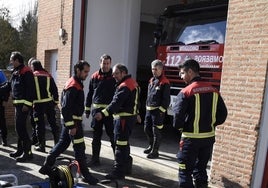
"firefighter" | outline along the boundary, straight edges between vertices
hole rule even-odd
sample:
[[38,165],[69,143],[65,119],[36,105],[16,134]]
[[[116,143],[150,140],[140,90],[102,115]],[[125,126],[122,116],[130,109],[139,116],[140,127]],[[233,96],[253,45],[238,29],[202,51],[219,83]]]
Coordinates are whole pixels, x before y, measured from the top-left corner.
[[146,157],[152,159],[160,157],[158,151],[160,146],[162,135],[161,130],[163,129],[164,123],[165,113],[169,105],[170,101],[170,85],[168,80],[163,74],[163,63],[158,59],[151,62],[151,68],[153,76],[149,81],[147,97],[146,104],[146,112],[144,126],[144,131],[147,137],[149,144],[148,148],[144,150],[144,154],[148,154]]
[[191,59],[184,62],[180,67],[180,76],[188,86],[181,90],[177,97],[177,99],[174,108],[174,119],[173,126],[182,132],[179,151],[177,155],[179,166],[179,187],[192,188],[194,187],[192,177],[195,181],[195,187],[200,188],[207,187],[208,183],[208,178],[206,168],[212,153],[213,145],[215,141],[215,127],[223,123],[227,116],[227,109],[224,102],[217,89],[205,82],[203,82],[199,75],[199,63],[196,61]]
[[10,93],[10,89],[11,90],[9,82],[8,82],[6,77],[3,71],[1,69],[0,72],[0,127],[2,139],[2,144],[3,146],[7,146],[7,130],[6,123],[5,112],[5,108],[3,104],[4,101],[8,101]]
[[59,137],[59,128],[56,122],[56,114],[55,107],[58,103],[58,89],[53,78],[42,66],[41,62],[37,60],[33,60],[31,63],[31,68],[33,72],[34,76],[36,93],[36,97],[34,101],[33,113],[34,121],[37,125],[36,132],[38,140],[38,144],[35,148],[36,151],[45,152],[45,124],[44,115],[46,114],[47,119],[50,125],[51,129],[54,139],[54,144],[58,143]]
[[10,63],[14,68],[12,72],[11,79],[11,84],[13,104],[15,107],[15,122],[16,130],[18,137],[17,147],[17,151],[10,153],[10,157],[15,157],[17,162],[25,162],[30,160],[34,157],[31,151],[31,140],[27,131],[26,122],[28,114],[32,107],[33,103],[33,99],[35,98],[34,81],[33,74],[30,68],[24,65],[23,57],[20,52],[12,52],[10,59]]
[[[87,119],[90,113],[91,107],[92,104],[92,118],[98,112],[104,109],[112,100],[114,94],[115,88],[115,84],[116,82],[112,75],[111,62],[111,56],[105,54],[100,57],[100,69],[92,74],[91,79],[89,85],[89,91],[87,97],[85,111]],[[103,125],[105,126],[105,130],[110,140],[113,151],[114,151],[114,145],[113,122],[113,118],[111,113],[108,117],[104,117],[102,120],[98,121],[93,118],[91,124],[92,129],[93,127],[92,153],[92,157],[90,162],[87,165],[91,167],[100,165],[99,154],[100,156],[101,143],[101,139],[103,131]]]
[[127,174],[131,173],[132,162],[132,158],[130,155],[130,151],[129,138],[133,127],[136,123],[137,119],[138,108],[139,94],[139,87],[137,83],[128,73],[127,66],[120,64],[116,64],[113,68],[113,76],[117,83],[116,91],[110,104],[104,109],[102,111],[95,114],[94,118],[98,121],[102,120],[104,117],[108,117],[112,113],[114,117],[114,123],[115,145],[115,157],[114,170],[110,173],[105,176],[108,179],[124,179]]
[[62,92],[61,97],[61,110],[63,118],[64,123],[62,129],[59,142],[52,149],[46,159],[44,165],[40,168],[39,172],[42,174],[52,176],[52,168],[55,162],[57,157],[65,151],[69,146],[72,141],[73,144],[75,158],[78,162],[80,167],[80,172],[84,177],[84,181],[91,185],[94,185],[98,183],[98,179],[92,176],[87,167],[86,162],[85,149],[84,134],[82,124],[82,116],[84,112],[84,96],[83,85],[82,81],[86,79],[90,70],[90,65],[86,61],[80,60],[74,67],[74,75],[66,83]]

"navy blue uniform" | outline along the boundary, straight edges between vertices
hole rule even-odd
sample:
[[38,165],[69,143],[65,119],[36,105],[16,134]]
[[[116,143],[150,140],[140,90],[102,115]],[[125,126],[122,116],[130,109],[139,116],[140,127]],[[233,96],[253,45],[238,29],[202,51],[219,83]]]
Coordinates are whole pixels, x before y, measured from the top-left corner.
[[45,124],[44,115],[46,114],[48,122],[49,122],[54,138],[55,145],[58,142],[59,138],[59,128],[56,123],[56,118],[55,105],[58,104],[58,90],[54,80],[50,74],[47,71],[43,70],[37,70],[33,72],[34,76],[36,93],[37,94],[34,103],[33,113],[34,121],[35,122],[37,126],[36,135],[38,136],[38,140],[40,145],[40,149],[44,151],[45,147]]
[[31,150],[31,142],[26,126],[26,122],[29,111],[25,112],[22,111],[23,105],[25,105],[29,108],[31,109],[33,104],[33,99],[35,98],[34,81],[33,74],[30,68],[25,66],[24,64],[21,64],[12,71],[11,80],[11,84],[12,94],[13,104],[15,107],[15,117],[16,131],[18,135],[18,147],[17,149],[18,151],[15,156],[16,156],[23,153],[29,155],[27,154],[32,155]]
[[192,174],[195,181],[196,188],[197,187],[207,186],[207,182],[208,178],[206,170],[207,164],[210,158],[215,140],[215,127],[223,123],[227,116],[227,109],[224,102],[217,89],[201,81],[201,77],[195,77],[188,86],[181,90],[177,97],[176,103],[174,107],[174,127],[178,129],[182,132],[182,137],[180,143],[180,149],[177,155],[179,166],[179,186],[182,187],[193,188]]
[[[88,181],[92,180],[92,176],[89,171],[86,165],[85,146],[84,139],[84,135],[82,125],[82,117],[84,110],[84,95],[83,86],[82,82],[78,78],[74,76],[69,79],[65,85],[63,90],[61,99],[62,113],[63,118],[64,122],[61,133],[59,142],[56,144],[47,157],[44,166],[38,171],[41,173],[47,173],[46,169],[50,168],[54,165],[56,158],[68,148],[72,141],[75,154],[75,159],[79,162],[80,170],[85,179]],[[74,128],[78,129],[77,130],[76,135],[72,136],[69,134],[69,130]]]
[[[146,112],[144,126],[144,131],[148,139],[149,143],[149,148],[144,151],[144,152],[149,154],[147,157],[149,158],[153,158],[158,157],[158,151],[160,144],[162,136],[160,132],[164,125],[163,124],[165,116],[166,109],[167,109],[170,103],[170,86],[169,82],[165,76],[163,75],[162,75],[158,78],[154,77],[150,79],[148,87],[148,91],[146,103]],[[152,153],[151,156],[149,153]]]
[[129,164],[131,159],[130,155],[130,151],[129,138],[131,134],[132,128],[136,123],[137,119],[138,108],[139,94],[139,89],[138,85],[136,81],[132,79],[130,75],[126,75],[121,81],[117,83],[117,87],[112,101],[102,112],[106,117],[113,113],[114,119],[114,131],[115,137],[114,135],[115,143],[115,155],[114,174],[119,177],[124,177]]
[[8,101],[9,96],[11,88],[10,89],[10,85],[7,81],[7,79],[4,73],[0,70],[0,127],[2,139],[2,144],[5,146],[7,146],[7,129],[6,124],[5,111],[5,107],[3,105],[3,101]]
[[[115,86],[116,82],[112,75],[112,70],[106,73],[102,72],[101,69],[92,74],[89,85],[89,91],[87,97],[85,111],[86,114],[89,114],[91,110],[92,105],[92,117],[94,117],[97,112],[99,112],[108,106],[108,105],[112,100],[115,90]],[[103,126],[105,126],[105,130],[110,139],[111,145],[114,151],[114,139],[113,128],[114,130],[113,122],[113,118],[111,113],[109,116],[103,118],[102,120],[98,121],[94,118],[92,119],[91,126],[94,130],[93,134],[92,147],[92,162],[99,163],[99,155],[101,147],[101,139],[103,131]]]

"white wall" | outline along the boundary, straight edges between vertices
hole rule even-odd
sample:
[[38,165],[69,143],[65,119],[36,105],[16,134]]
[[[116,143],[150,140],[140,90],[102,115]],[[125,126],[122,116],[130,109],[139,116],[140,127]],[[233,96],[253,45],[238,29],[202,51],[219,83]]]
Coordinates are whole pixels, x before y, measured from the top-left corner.
[[[102,54],[106,53],[112,56],[112,64],[121,63],[125,64],[128,68],[130,73],[135,79],[136,72],[136,68],[138,48],[139,31],[140,17],[140,6],[141,0],[88,0],[86,22],[85,51],[85,60],[91,64],[91,74],[99,69],[99,58]],[[85,83],[85,95],[88,91],[88,79]],[[84,124],[89,125],[89,120],[84,118]]]

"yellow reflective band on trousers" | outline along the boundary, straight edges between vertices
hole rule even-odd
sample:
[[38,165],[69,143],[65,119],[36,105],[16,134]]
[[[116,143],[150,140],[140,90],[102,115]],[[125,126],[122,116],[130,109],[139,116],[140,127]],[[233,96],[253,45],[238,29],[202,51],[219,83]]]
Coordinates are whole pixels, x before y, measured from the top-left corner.
[[179,165],[179,169],[183,169],[182,170],[186,169],[186,165],[181,163],[177,164]]
[[37,116],[35,119],[34,117],[34,122],[37,122],[39,120]]
[[124,146],[128,145],[128,141],[121,141],[117,140],[116,143],[116,145],[123,146]]
[[105,104],[94,104],[93,102],[93,107],[96,108],[105,108],[109,105]]
[[20,100],[13,100],[13,104],[25,104],[29,106],[32,106],[32,102],[27,101],[27,100],[22,99]]
[[162,129],[163,128],[163,124],[161,125],[156,125],[156,126],[158,129]]
[[84,142],[84,138],[79,138],[81,139],[74,139],[73,142],[75,144],[79,144]]

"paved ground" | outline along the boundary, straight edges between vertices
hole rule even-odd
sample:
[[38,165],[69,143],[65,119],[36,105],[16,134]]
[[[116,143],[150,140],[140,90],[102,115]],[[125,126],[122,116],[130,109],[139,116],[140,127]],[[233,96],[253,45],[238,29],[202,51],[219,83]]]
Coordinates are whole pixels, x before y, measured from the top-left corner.
[[[133,158],[133,168],[131,176],[127,176],[125,180],[118,181],[119,187],[158,188],[162,187],[169,188],[177,187],[177,170],[176,155],[178,148],[178,140],[176,132],[173,128],[165,128],[163,134],[163,142],[160,148],[160,155],[159,159],[149,160],[143,152],[144,148],[147,147],[147,143],[146,138],[143,132],[143,125],[137,125],[133,130],[130,142],[131,146],[131,154]],[[47,154],[39,152],[33,151],[34,155],[34,160],[30,163],[16,163],[13,159],[9,157],[9,153],[15,150],[16,135],[13,131],[9,131],[9,146],[7,147],[0,146],[0,174],[14,174],[18,179],[19,185],[23,185],[28,184],[44,182],[48,181],[47,177],[38,173],[38,170],[44,161]],[[95,176],[101,180],[103,180],[105,174],[109,173],[112,167],[114,157],[104,132],[104,137],[102,142],[101,159],[101,166],[91,169],[91,171]],[[85,139],[87,148],[86,152],[89,159],[91,155],[91,138],[92,132],[87,130]],[[47,132],[47,146],[46,150],[49,151],[53,145],[51,133]],[[64,156],[71,157],[73,156],[72,147],[70,147],[64,154]],[[91,187],[115,187],[113,184],[105,185],[89,186]],[[84,184],[83,183],[84,187],[90,187]]]

